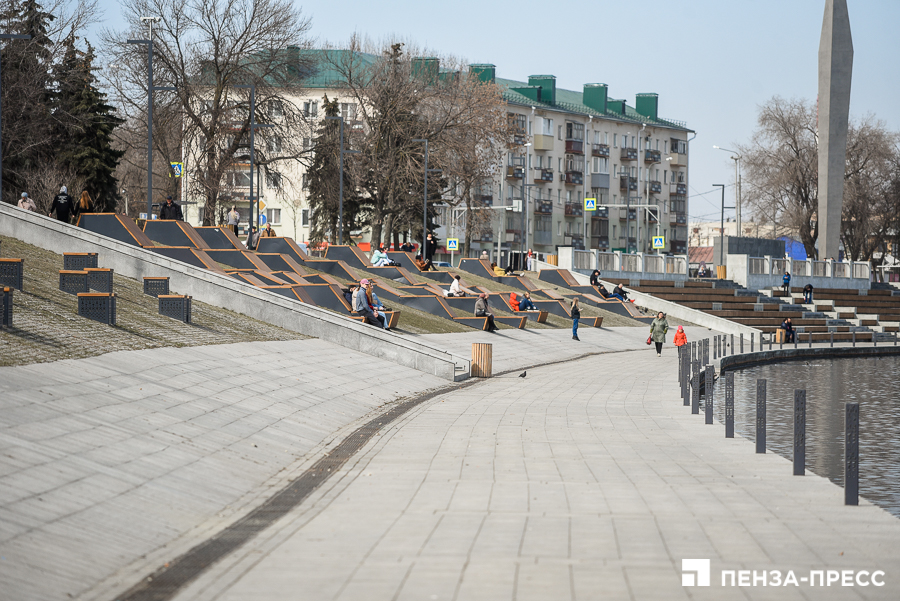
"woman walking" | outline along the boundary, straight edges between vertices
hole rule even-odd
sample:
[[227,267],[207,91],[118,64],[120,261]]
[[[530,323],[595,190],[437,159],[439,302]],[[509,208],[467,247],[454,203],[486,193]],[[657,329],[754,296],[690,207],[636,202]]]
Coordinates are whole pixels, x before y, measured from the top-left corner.
[[651,324],[650,329],[652,342],[655,342],[657,352],[657,356],[661,356],[661,352],[662,346],[665,341],[665,337],[668,330],[668,325],[664,312],[659,312],[657,316]]
[[240,221],[240,213],[237,211],[235,206],[232,206],[230,211],[227,214],[227,225],[233,232],[237,237],[238,233],[238,229]]
[[573,335],[573,340],[580,341],[580,340],[577,334],[580,316],[580,310],[578,300],[577,298],[573,298],[571,305],[571,315],[573,319],[573,327],[572,331]]
[[93,202],[87,190],[86,189],[82,191],[81,196],[78,202],[75,206],[74,213],[77,224],[78,216],[85,213],[91,213],[93,210]]

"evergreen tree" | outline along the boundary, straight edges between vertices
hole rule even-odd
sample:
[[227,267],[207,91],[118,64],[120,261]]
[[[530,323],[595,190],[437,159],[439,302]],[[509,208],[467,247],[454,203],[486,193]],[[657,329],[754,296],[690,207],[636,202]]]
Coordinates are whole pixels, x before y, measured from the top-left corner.
[[57,90],[54,100],[54,115],[58,124],[55,132],[58,143],[57,161],[67,166],[85,180],[85,186],[95,203],[95,211],[111,211],[115,209],[118,193],[118,185],[114,174],[117,164],[125,152],[112,148],[112,131],[124,121],[114,115],[114,108],[105,103],[105,95],[97,87],[94,72],[94,52],[89,43],[85,52],[76,49],[74,31],[66,40],[64,57],[55,70],[57,82]]
[[[308,171],[308,190],[307,197],[310,209],[310,242],[330,241],[337,244],[339,221],[339,155],[340,149],[339,120],[323,119],[313,146],[313,160]],[[355,229],[359,229],[368,218],[370,212],[357,188],[353,185],[345,154],[343,198],[343,243],[352,244],[350,232]],[[338,116],[340,111],[338,99],[329,100],[326,94],[323,103],[324,116]],[[345,129],[345,146],[347,142]]]

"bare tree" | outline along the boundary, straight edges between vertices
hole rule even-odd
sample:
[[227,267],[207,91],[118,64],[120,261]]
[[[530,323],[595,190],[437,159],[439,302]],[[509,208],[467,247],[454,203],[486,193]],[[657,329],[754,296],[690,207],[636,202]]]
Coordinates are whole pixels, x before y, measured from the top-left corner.
[[[301,108],[293,103],[309,70],[303,51],[308,45],[309,22],[289,0],[125,0],[122,11],[133,29],[126,34],[106,32],[104,38],[107,53],[118,67],[107,72],[116,103],[138,133],[146,112],[146,48],[126,44],[126,38],[145,37],[140,17],[157,14],[162,20],[153,27],[155,85],[175,86],[177,91],[158,95],[153,149],[164,158],[155,176],[168,175],[168,163],[183,156],[193,187],[188,193],[203,198],[202,222],[207,225],[215,224],[219,201],[228,191],[227,174],[248,150],[250,121],[249,91],[238,86],[256,86],[256,123],[271,123],[274,127],[257,130],[261,142],[278,139],[277,150],[264,157],[267,164],[297,160],[304,154],[300,141],[308,126]],[[136,145],[131,161],[137,168],[141,151]],[[121,139],[124,145],[133,145],[136,141],[130,137]]]
[[472,191],[478,183],[492,176],[510,138],[504,102],[496,84],[481,81],[457,59],[418,59],[427,53],[404,49],[401,43],[386,44],[378,48],[367,47],[357,38],[353,38],[346,49],[324,53],[326,63],[340,78],[339,86],[359,108],[362,127],[353,129],[349,136],[352,146],[362,151],[351,163],[356,182],[371,202],[371,237],[373,244],[389,243],[399,223],[420,234],[423,217],[424,144],[415,140],[429,140],[429,167],[442,171],[429,177],[428,201],[448,203],[452,207],[472,198]]

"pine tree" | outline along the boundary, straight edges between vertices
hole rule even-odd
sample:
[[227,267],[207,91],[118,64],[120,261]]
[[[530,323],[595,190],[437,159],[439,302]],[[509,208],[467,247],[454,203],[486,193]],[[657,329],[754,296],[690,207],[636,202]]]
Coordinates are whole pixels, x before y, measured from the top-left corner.
[[112,131],[124,121],[114,115],[114,108],[105,103],[105,95],[97,87],[94,72],[94,54],[90,43],[84,53],[76,48],[74,32],[67,38],[64,58],[55,70],[57,82],[57,91],[54,98],[54,115],[58,124],[56,134],[58,145],[57,161],[70,168],[85,180],[85,186],[95,203],[95,211],[111,211],[115,209],[118,196],[117,180],[114,175],[116,167],[124,152],[112,147]]
[[[339,205],[339,154],[340,150],[339,121],[330,119],[323,119],[313,147],[313,162],[307,171],[308,183],[307,197],[310,209],[310,242],[330,241],[337,244]],[[343,243],[352,244],[350,232],[361,227],[369,214],[369,207],[364,204],[364,200],[352,182],[345,154],[344,176],[343,223]],[[325,116],[338,116],[340,111],[338,99],[330,100],[325,96],[323,106]],[[345,129],[345,145],[347,142]]]

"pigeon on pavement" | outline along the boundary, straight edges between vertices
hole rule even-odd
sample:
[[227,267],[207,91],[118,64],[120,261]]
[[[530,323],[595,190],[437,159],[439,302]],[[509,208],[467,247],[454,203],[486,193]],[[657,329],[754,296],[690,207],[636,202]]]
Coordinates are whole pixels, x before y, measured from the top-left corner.
[[527,371],[523,371],[518,377],[523,378],[527,377],[526,376]]

